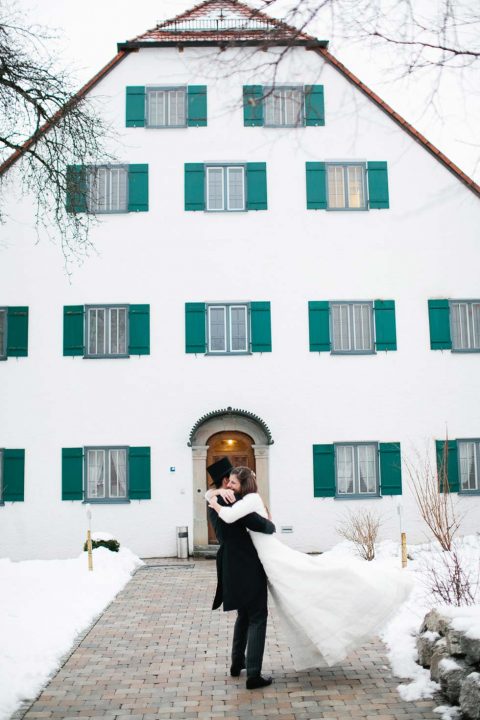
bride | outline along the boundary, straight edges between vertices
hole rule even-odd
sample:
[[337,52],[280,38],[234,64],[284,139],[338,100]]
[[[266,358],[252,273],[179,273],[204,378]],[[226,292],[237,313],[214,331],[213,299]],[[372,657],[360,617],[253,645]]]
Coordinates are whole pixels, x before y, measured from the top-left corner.
[[[410,578],[401,571],[354,559],[344,560],[332,559],[327,556],[310,556],[292,549],[272,536],[251,531],[251,537],[267,576],[269,588],[291,651],[295,669],[300,670],[339,663],[355,648],[360,646],[379,633],[409,595],[411,588]],[[246,466],[232,469],[228,486],[239,500],[229,507],[221,506],[211,491],[207,493],[209,504],[224,522],[230,524],[253,512],[268,518],[268,513],[259,494],[254,473]]]

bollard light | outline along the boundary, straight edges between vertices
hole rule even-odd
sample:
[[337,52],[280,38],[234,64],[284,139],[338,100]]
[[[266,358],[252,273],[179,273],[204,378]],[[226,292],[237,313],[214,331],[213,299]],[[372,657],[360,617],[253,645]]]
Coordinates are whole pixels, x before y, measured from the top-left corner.
[[86,513],[88,521],[87,538],[87,545],[88,567],[88,571],[93,571],[93,556],[92,551],[91,528],[91,522],[92,514],[90,504],[86,504]]

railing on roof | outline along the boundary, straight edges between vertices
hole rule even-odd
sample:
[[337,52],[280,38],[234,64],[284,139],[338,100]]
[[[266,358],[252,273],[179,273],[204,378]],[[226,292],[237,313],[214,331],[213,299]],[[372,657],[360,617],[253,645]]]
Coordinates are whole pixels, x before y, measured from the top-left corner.
[[271,31],[279,30],[279,26],[267,20],[260,18],[230,19],[221,18],[215,19],[210,19],[197,20],[193,19],[174,21],[165,26],[161,26],[161,30],[167,32],[188,32],[197,31],[222,32],[232,30],[239,30],[250,31],[254,30]]

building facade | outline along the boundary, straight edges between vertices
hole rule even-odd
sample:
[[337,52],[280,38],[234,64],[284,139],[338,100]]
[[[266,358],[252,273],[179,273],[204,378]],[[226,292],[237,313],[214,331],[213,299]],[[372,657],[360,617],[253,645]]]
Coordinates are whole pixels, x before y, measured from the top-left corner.
[[422,542],[426,535],[413,498],[408,469],[428,461],[434,469],[448,435],[449,482],[465,533],[478,531],[480,504],[480,313],[479,188],[334,59],[325,45],[231,0],[210,0],[120,47],[116,59],[88,90],[117,133],[115,164],[71,166],[68,211],[95,213],[99,221],[91,235],[95,251],[69,278],[63,270],[57,247],[36,241],[28,198],[18,199],[13,189],[0,264],[0,379],[1,555],[12,559],[66,557],[79,553],[86,534],[86,502],[92,508],[93,530],[108,531],[142,557],[175,555],[177,526],[188,525],[191,551],[201,551],[215,542],[208,528],[204,498],[207,464],[226,453],[234,463],[253,466],[279,532],[286,543],[305,551],[323,551],[339,540],[336,529],[346,514],[367,507],[382,517],[382,537],[397,539],[401,523],[410,542]]

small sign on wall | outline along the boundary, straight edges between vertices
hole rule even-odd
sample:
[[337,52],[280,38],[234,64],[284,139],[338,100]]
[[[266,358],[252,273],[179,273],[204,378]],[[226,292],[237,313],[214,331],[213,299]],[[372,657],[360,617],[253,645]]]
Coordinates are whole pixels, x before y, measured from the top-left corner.
[[293,533],[293,526],[281,526],[281,533]]

